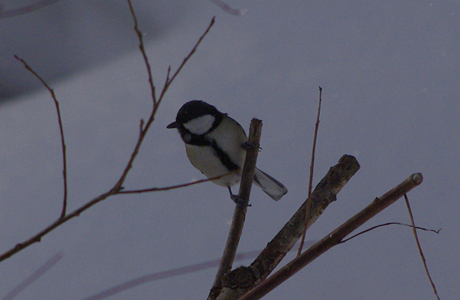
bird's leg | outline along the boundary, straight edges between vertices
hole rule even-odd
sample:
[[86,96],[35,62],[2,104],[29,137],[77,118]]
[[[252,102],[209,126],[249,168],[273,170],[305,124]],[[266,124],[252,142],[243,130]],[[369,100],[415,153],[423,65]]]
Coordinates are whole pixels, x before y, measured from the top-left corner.
[[251,206],[251,204],[245,203],[243,199],[237,195],[233,194],[230,187],[228,187],[228,188],[230,195],[230,196],[232,200],[233,201],[238,205]]

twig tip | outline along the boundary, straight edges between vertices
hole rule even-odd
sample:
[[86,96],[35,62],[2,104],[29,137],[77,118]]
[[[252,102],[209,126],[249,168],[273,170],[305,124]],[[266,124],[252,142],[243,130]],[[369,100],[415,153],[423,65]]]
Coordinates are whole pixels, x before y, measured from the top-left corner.
[[415,183],[420,184],[423,180],[423,178],[422,173],[416,173],[412,175],[412,179]]

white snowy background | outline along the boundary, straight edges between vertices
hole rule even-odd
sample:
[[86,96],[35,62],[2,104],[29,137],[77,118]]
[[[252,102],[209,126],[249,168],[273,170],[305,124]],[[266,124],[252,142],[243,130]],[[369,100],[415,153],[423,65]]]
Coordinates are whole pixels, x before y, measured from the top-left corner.
[[[158,1],[132,0],[146,38],[147,50],[158,87],[162,87],[168,65],[176,69],[215,15],[216,24],[171,87],[124,186],[128,189],[167,186],[204,178],[188,161],[178,132],[166,129],[183,103],[192,99],[203,99],[239,121],[246,129],[254,116],[264,121],[258,166],[284,183],[290,192],[277,203],[254,187],[240,247],[241,251],[262,249],[306,199],[311,144],[317,109],[318,86],[323,87],[323,104],[316,159],[314,185],[343,154],[355,155],[362,167],[309,231],[306,239],[318,240],[414,172],[422,172],[425,181],[408,195],[417,225],[442,230],[439,234],[418,232],[427,262],[441,299],[456,299],[460,293],[460,219],[459,188],[460,170],[460,1],[227,1],[230,6],[247,10],[243,16],[231,16],[209,1],[169,1],[167,6]],[[55,108],[49,93],[39,85],[27,83],[36,80],[12,55],[21,56],[52,85],[60,103],[68,152],[69,213],[110,188],[120,176],[137,139],[140,118],[148,118],[151,102],[145,67],[139,52],[127,4],[122,0],[61,1],[34,12],[1,20],[0,89],[7,90],[14,81],[19,85],[0,103],[0,252],[4,252],[40,231],[60,216],[62,202],[62,167],[60,139]],[[210,182],[173,191],[111,197],[45,236],[41,241],[0,263],[0,297],[2,297],[59,251],[64,257],[43,276],[14,299],[83,299],[116,285],[144,275],[218,258],[222,253],[234,207],[226,190]],[[327,252],[270,294],[264,299],[436,299],[426,276],[410,227],[382,227]],[[106,299],[206,299],[216,268],[140,285]],[[392,221],[410,223],[405,203],[401,199],[362,228]],[[69,62],[64,76],[55,72]],[[24,84],[8,77],[19,74]],[[13,1],[2,1],[5,12]]]

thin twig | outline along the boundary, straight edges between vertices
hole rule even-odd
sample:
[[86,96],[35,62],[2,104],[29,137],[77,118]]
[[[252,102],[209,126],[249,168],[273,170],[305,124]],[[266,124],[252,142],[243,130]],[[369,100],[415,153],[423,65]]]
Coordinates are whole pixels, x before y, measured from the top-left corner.
[[113,189],[108,192],[101,195],[93,199],[81,207],[72,212],[73,213],[66,214],[66,216],[57,220],[41,231],[32,237],[25,241],[21,243],[19,243],[14,247],[1,255],[0,256],[0,261],[2,261],[21,251],[22,250],[35,243],[40,242],[43,237],[50,232],[62,224],[68,221],[73,218],[78,216],[84,211],[115,193]]
[[60,260],[64,257],[62,252],[58,252],[50,259],[41,266],[29,276],[25,279],[18,285],[14,288],[6,295],[0,300],[10,300],[14,298],[21,292],[37,280],[49,270]]
[[[84,205],[54,222],[44,229],[24,242],[18,244],[11,249],[0,255],[0,262],[8,258],[35,243],[40,241],[44,236],[59,226],[79,215],[94,205],[104,200],[113,195],[120,193],[123,188],[122,186],[130,170],[148,130],[153,121],[160,102],[166,91],[162,91],[161,95],[153,109],[148,121],[140,133],[134,149],[126,166],[119,179],[112,188],[108,191],[91,200]],[[175,77],[168,81],[166,88],[170,86],[172,82],[184,65],[196,50],[199,45],[214,23],[214,17],[204,34],[200,38],[179,68],[175,73]],[[141,127],[143,123],[141,119]],[[151,84],[153,84],[152,80]]]
[[[101,300],[125,291],[150,282],[179,276],[217,267],[219,264],[221,259],[219,258],[185,266],[157,272],[141,276],[124,282],[102,291],[98,293],[83,299],[84,300]],[[241,252],[236,254],[234,261],[239,261],[251,259],[257,256],[261,250],[251,250],[253,251]],[[307,245],[312,245],[317,241],[307,241]]]
[[[89,297],[82,299],[85,300],[101,300],[135,287],[146,283],[167,278],[174,277],[199,271],[217,267],[220,263],[220,259],[216,259],[207,261],[186,266],[158,272],[142,276],[122,283],[98,293]],[[251,251],[239,253],[235,256],[235,261],[245,260],[252,258],[256,256],[260,250]]]
[[[321,105],[322,99],[322,89],[323,88],[319,87],[319,93],[318,110],[316,122],[315,127],[313,143],[312,150],[309,180],[308,191],[308,195],[306,207],[306,218],[309,218],[310,214],[311,206],[311,200],[312,186],[314,170],[314,166],[316,146],[317,139],[320,120]],[[297,255],[298,256],[301,254],[306,235],[308,220],[306,220],[305,223],[300,244]]]
[[[155,116],[158,110],[166,91],[172,83],[180,71],[195,52],[197,48],[204,38],[208,33],[214,24],[214,18],[213,18],[205,31],[198,40],[195,45],[183,61],[182,63],[176,71],[171,79],[166,82],[164,87],[161,93],[159,98],[153,98],[154,105],[151,113],[148,120],[139,135],[139,137],[129,160],[121,176],[118,181],[112,189],[117,191],[114,193],[118,193],[122,190],[122,185],[127,175],[132,167],[134,161],[138,154],[139,150],[146,135],[155,118]],[[153,80],[149,79],[149,83],[151,87],[152,93],[152,97],[156,96],[155,95],[155,88],[153,85]],[[142,46],[141,51],[143,56],[147,56],[146,55],[145,51],[142,51],[143,47]],[[145,60],[146,65],[148,64],[148,60],[149,59]],[[146,69],[150,69],[149,64]],[[135,15],[133,9],[131,12]],[[129,2],[130,4],[130,0],[126,0]],[[168,76],[169,74],[169,68],[168,70]]]
[[[398,222],[387,222],[389,223],[380,224],[367,229],[356,234],[348,238],[342,240],[340,243],[344,243],[359,236],[375,229],[381,227],[392,225],[396,225],[405,226],[413,228],[413,226],[412,225]],[[421,227],[414,227],[419,230],[420,230],[433,232],[439,234],[439,233],[441,229],[436,230],[432,229],[425,228]]]
[[421,248],[421,247],[416,230],[416,228],[413,216],[409,202],[407,195],[405,194],[404,196],[407,208],[408,208],[409,215],[410,217],[413,230],[413,232],[417,246],[418,249],[428,278],[431,284],[433,291],[436,296],[438,300],[440,300],[440,298],[438,294],[434,283],[431,277],[426,261],[425,257]]
[[211,178],[205,179],[200,180],[187,183],[170,186],[157,188],[151,188],[135,190],[121,190],[116,194],[135,194],[151,192],[164,191],[166,191],[174,189],[186,187],[210,181],[217,180],[226,176],[230,175],[234,173],[234,171],[232,171],[225,174]]
[[134,29],[138,37],[139,43],[139,48],[143,57],[144,61],[147,71],[148,75],[148,79],[151,90],[151,94],[154,106],[158,104],[157,102],[154,81],[153,83],[153,78],[151,68],[148,57],[145,50],[143,39],[143,33],[139,30],[137,18],[132,5],[131,0],[127,0],[134,24]]
[[28,71],[29,71],[37,78],[41,81],[41,82],[47,89],[50,93],[55,105],[57,113],[60,132],[61,142],[62,153],[63,167],[63,183],[64,187],[63,204],[62,210],[60,218],[64,217],[66,213],[67,201],[67,195],[68,191],[67,186],[67,164],[66,151],[66,147],[63,128],[62,121],[59,104],[55,95],[54,91],[39,74],[35,71],[21,58],[16,55],[14,57],[22,63]]
[[208,297],[208,299],[215,299],[222,287],[222,277],[231,270],[243,229],[246,214],[252,185],[259,148],[262,126],[262,121],[257,119],[252,119],[251,121],[248,139],[248,144],[252,146],[247,150],[238,197],[242,200],[242,204],[236,204],[232,222],[224,251],[212,288]]
[[271,276],[238,299],[239,300],[255,300],[260,299],[285,281],[303,268],[315,259],[334,246],[338,244],[348,235],[370,219],[402,197],[412,189],[421,184],[423,178],[421,173],[415,173],[410,176],[403,182],[380,197],[375,199],[372,203],[358,213],[340,226],[317,243],[301,254]]
[[8,18],[33,12],[51,4],[58,2],[60,0],[43,0],[36,3],[25,6],[17,9],[13,9],[8,11],[1,11],[1,8],[0,11],[0,19],[3,18]]
[[243,15],[246,11],[246,9],[236,9],[231,7],[226,3],[221,0],[208,0],[210,1],[222,9],[222,10],[231,15],[238,16]]
[[178,69],[174,73],[172,77],[168,80],[171,67],[169,65],[167,79],[165,83],[165,85],[161,94],[158,102],[162,102],[161,101],[164,95],[168,89],[171,83],[179,73],[191,57],[193,55],[204,38],[209,32],[215,22],[215,17],[213,17],[209,25],[203,34],[199,39],[187,57],[185,57]]

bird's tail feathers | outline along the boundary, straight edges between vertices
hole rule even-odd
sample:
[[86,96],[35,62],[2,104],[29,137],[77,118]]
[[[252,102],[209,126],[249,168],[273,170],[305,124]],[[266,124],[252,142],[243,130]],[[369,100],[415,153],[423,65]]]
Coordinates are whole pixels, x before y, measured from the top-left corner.
[[281,183],[280,182],[264,172],[257,168],[255,169],[254,182],[257,186],[258,186],[267,194],[273,199],[276,201],[280,200],[287,192],[287,188]]

